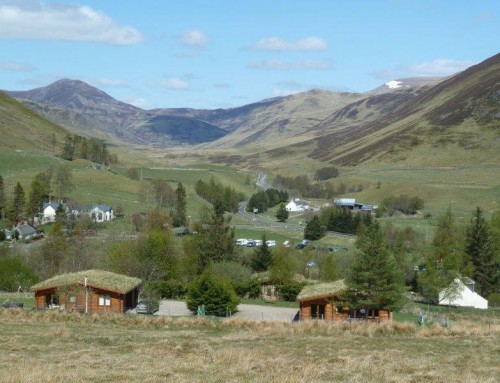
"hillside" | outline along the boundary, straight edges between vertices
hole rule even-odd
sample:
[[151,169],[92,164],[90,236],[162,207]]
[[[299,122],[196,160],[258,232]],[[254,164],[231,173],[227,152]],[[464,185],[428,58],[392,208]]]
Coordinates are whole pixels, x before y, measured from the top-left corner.
[[37,113],[10,97],[0,91],[0,148],[15,150],[46,151],[48,152],[53,150],[53,137],[55,137],[56,145],[57,148],[58,143],[63,142],[64,136],[70,132],[60,126],[49,121],[41,117]]

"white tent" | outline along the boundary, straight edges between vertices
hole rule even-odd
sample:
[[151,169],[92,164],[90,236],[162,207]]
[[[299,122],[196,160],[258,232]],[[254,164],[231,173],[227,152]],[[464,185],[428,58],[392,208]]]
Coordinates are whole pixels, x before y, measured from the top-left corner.
[[468,278],[465,278],[467,285],[462,282],[459,278],[455,278],[455,280],[445,289],[439,293],[439,304],[449,306],[472,307],[480,309],[488,309],[488,301],[475,292],[474,291],[474,282]]

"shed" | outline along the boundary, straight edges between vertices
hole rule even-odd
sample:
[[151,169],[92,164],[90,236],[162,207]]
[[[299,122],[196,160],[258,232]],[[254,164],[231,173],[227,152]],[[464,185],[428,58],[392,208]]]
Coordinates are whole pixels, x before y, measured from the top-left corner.
[[313,319],[331,321],[360,319],[373,321],[388,320],[392,320],[392,315],[390,311],[383,309],[365,309],[361,308],[355,310],[350,308],[348,302],[342,301],[341,294],[348,289],[343,279],[333,282],[323,283],[305,286],[297,297],[300,307],[300,320],[305,321]]
[[139,292],[142,281],[136,278],[101,270],[88,270],[79,272],[59,275],[34,285],[31,289],[35,294],[35,308],[40,310],[54,308],[91,313],[122,313],[137,306]]

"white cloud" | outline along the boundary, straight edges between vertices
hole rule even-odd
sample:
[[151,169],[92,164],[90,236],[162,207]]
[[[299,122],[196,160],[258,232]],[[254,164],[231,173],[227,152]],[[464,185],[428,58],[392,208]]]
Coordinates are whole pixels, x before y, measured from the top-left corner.
[[409,67],[409,71],[416,76],[446,76],[451,75],[464,70],[470,66],[474,65],[474,62],[469,60],[461,60],[463,61],[448,59],[437,59],[435,60],[412,65]]
[[142,109],[146,109],[150,108],[150,105],[148,101],[142,98],[126,98],[125,101],[127,103]]
[[0,38],[39,40],[91,41],[101,43],[117,45],[128,45],[142,42],[144,38],[139,31],[132,27],[122,26],[102,12],[96,11],[87,6],[57,3],[50,4],[37,1],[16,1],[0,4]]
[[457,60],[442,58],[415,64],[408,66],[402,66],[384,69],[373,72],[373,76],[376,78],[385,80],[408,77],[443,77],[452,75],[462,71],[475,64],[475,62],[468,60]]
[[171,90],[185,90],[190,89],[190,85],[187,81],[177,78],[168,78],[170,79],[161,80],[155,83],[150,83],[149,85],[156,88],[159,88]]
[[326,40],[316,37],[309,37],[302,39],[294,41],[288,41],[285,39],[278,37],[270,37],[259,40],[252,48],[259,50],[276,51],[310,51],[327,50],[329,46]]
[[189,30],[179,35],[178,40],[181,44],[189,46],[195,48],[202,48],[206,46],[209,42],[208,37],[202,32],[198,30]]
[[28,77],[15,82],[19,85],[32,86],[46,86],[58,80],[66,78],[75,77],[62,74],[42,74],[31,77]]
[[25,72],[29,72],[35,70],[34,66],[30,64],[17,62],[0,62],[0,70],[4,71]]
[[280,60],[262,60],[260,61],[254,61],[249,64],[249,67],[253,69],[287,70],[307,69],[314,70],[328,70],[333,68],[333,64],[329,61],[315,60],[304,60],[295,62],[291,62]]
[[286,81],[284,82],[280,82],[276,84],[273,88],[272,92],[274,97],[282,96],[286,96],[306,91],[312,87],[306,85],[298,82],[290,81]]
[[113,79],[104,78],[100,78],[93,81],[96,85],[106,87],[118,87],[116,88],[124,87],[128,87],[131,85],[130,84],[127,80]]

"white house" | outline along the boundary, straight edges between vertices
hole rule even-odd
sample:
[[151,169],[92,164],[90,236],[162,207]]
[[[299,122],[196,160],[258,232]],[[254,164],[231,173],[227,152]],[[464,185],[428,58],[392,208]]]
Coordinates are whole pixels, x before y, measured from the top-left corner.
[[468,278],[464,278],[465,283],[457,277],[449,287],[439,293],[439,304],[449,306],[472,307],[480,309],[488,309],[488,301],[475,292],[474,291],[474,286],[475,282]]
[[112,220],[115,218],[113,210],[111,206],[105,205],[94,205],[89,208],[89,214],[94,221],[99,222],[104,222]]
[[43,203],[43,215],[42,222],[54,222],[56,217],[56,212],[59,207],[62,206],[62,207],[66,213],[68,209],[67,204],[58,202],[50,202],[48,203]]
[[285,207],[287,211],[294,212],[299,212],[304,211],[309,209],[310,207],[308,203],[298,198],[295,198],[290,201]]

